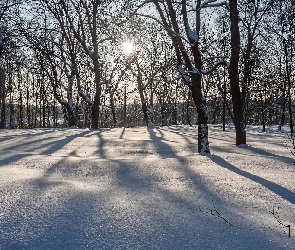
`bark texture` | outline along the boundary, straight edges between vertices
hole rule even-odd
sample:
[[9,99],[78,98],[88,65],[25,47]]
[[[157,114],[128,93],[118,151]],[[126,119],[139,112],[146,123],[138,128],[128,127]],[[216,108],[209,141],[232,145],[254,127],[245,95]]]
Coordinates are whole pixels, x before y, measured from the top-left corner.
[[232,98],[234,118],[234,122],[236,133],[236,145],[246,144],[246,137],[245,124],[243,112],[243,103],[240,87],[238,66],[239,62],[240,42],[240,35],[238,22],[239,22],[237,3],[237,0],[229,0],[230,6],[230,18],[231,24],[230,22],[231,40],[231,54],[229,71],[230,85],[230,89]]

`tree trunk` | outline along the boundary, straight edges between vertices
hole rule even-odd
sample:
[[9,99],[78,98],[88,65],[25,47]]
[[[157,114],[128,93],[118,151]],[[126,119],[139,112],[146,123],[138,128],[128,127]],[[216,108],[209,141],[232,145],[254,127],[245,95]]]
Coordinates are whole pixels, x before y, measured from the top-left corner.
[[66,107],[68,115],[68,126],[71,127],[76,125],[76,119],[74,113],[72,109],[68,104]]
[[231,37],[231,54],[229,71],[230,85],[230,89],[232,97],[233,108],[234,118],[234,122],[236,133],[236,145],[246,144],[246,137],[245,124],[243,110],[243,103],[239,83],[239,76],[238,65],[239,61],[240,41],[240,37],[238,21],[239,21],[238,15],[237,0],[229,0],[230,6],[230,17],[231,25],[230,23]]
[[29,102],[30,98],[29,92],[29,88],[27,86],[26,100],[26,104],[27,112],[26,110],[27,116],[27,128],[31,128],[30,123],[31,125],[31,117],[30,110],[30,106]]
[[208,121],[207,110],[206,99],[203,97],[201,87],[201,77],[197,77],[194,79],[195,77],[192,77],[192,88],[191,86],[192,93],[192,97],[196,106],[197,111],[198,115],[197,121],[198,127],[198,153],[203,152],[210,153],[208,137],[208,127],[207,123]]
[[99,127],[99,115],[100,101],[101,91],[101,87],[97,86],[100,83],[96,83],[96,90],[94,100],[94,105],[92,107],[92,126],[94,129],[98,129]]
[[285,111],[286,101],[287,99],[285,95],[286,89],[285,83],[283,81],[283,88],[281,100],[281,110],[280,117],[279,126],[279,130],[280,130],[283,128],[281,127],[285,125]]
[[11,90],[10,95],[10,103],[9,101],[10,109],[10,122],[9,127],[10,129],[14,128],[14,121],[13,123],[14,117],[14,109],[13,104],[14,106],[13,101],[13,94]]
[[5,92],[5,80],[4,73],[1,69],[0,74],[0,90],[1,106],[1,110],[0,125],[0,129],[4,129],[6,124],[5,123],[5,113],[6,109]]
[[101,99],[101,94],[102,90],[101,85],[101,67],[99,61],[99,53],[97,37],[97,10],[99,3],[99,1],[95,1],[93,5],[92,16],[91,24],[89,24],[89,27],[91,31],[91,36],[93,47],[92,61],[93,63],[95,78],[95,87],[96,85],[94,100],[94,104],[92,107],[92,125],[94,129],[98,129],[99,127],[99,111]]
[[46,126],[46,103],[44,90],[44,86],[41,88],[43,89],[42,92],[42,127],[45,128]]
[[142,85],[140,80],[138,80],[138,88],[140,96],[142,109],[143,114],[145,123],[147,124],[145,125],[148,125],[150,120],[149,118],[147,106],[147,102],[145,98],[144,99],[144,94],[142,89]]
[[[74,105],[72,99],[72,94],[70,90],[68,93],[68,101],[62,100],[62,99],[58,93],[57,90],[57,85],[54,84],[52,85],[53,89],[54,98],[62,105],[65,117],[67,117],[67,126],[71,127],[76,125],[76,121]],[[45,98],[41,98],[43,99],[43,109],[45,113]],[[45,115],[45,114],[46,113],[42,114]],[[42,121],[45,122],[45,120]],[[45,126],[45,124],[42,125]]]
[[117,125],[116,114],[115,106],[114,97],[114,93],[111,93],[110,96],[110,103],[112,115],[114,127],[118,126]]
[[20,91],[19,108],[19,128],[22,129],[23,129],[23,98],[22,91]]
[[[153,81],[151,81],[150,88],[150,119],[153,124],[154,122],[154,100],[153,102],[154,97],[153,86]],[[151,110],[152,108],[152,112]],[[177,94],[176,95],[177,97]]]
[[124,128],[126,128],[127,108],[127,87],[125,83],[124,88],[124,101],[123,106],[124,104],[123,111],[123,116],[124,124]]
[[6,108],[5,96],[4,87],[1,92],[1,116],[0,125],[0,129],[4,129],[6,124],[5,123],[6,118],[5,114]]
[[94,129],[98,129],[99,127],[99,113],[101,98],[101,70],[98,59],[98,47],[97,42],[94,48],[94,53],[92,58],[94,67],[95,79],[95,86],[96,86],[95,90],[94,103],[92,107],[92,126]]
[[[199,46],[199,42],[192,39],[188,33],[188,29],[186,29],[187,35],[191,43],[191,48],[194,58],[195,69],[200,73],[193,73],[191,77],[192,82],[191,87],[192,93],[192,97],[196,106],[197,111],[198,115],[197,121],[198,127],[198,152],[210,153],[208,137],[208,124],[207,126],[208,119],[206,99],[202,92],[201,73],[202,64],[200,51]],[[198,11],[196,11],[196,30],[197,36],[200,32],[201,22],[201,16],[200,12],[201,0],[197,0],[197,7]],[[184,21],[188,28],[188,19],[185,12]]]
[[35,108],[34,119],[34,123],[33,127],[36,128],[37,126],[37,119],[38,105],[38,93],[35,93]]
[[288,89],[288,107],[289,111],[290,131],[292,136],[294,132],[293,124],[293,120],[292,107],[292,102],[291,89],[292,85],[291,80],[291,75],[287,59],[286,62],[287,73]]
[[253,44],[253,37],[250,31],[248,31],[247,38],[247,42],[246,51],[244,57],[244,67],[243,71],[242,90],[242,99],[243,103],[242,105],[243,109],[242,113],[243,112],[245,123],[246,125],[247,119],[247,108],[248,104],[247,95],[249,83],[250,75],[250,58],[252,50]]

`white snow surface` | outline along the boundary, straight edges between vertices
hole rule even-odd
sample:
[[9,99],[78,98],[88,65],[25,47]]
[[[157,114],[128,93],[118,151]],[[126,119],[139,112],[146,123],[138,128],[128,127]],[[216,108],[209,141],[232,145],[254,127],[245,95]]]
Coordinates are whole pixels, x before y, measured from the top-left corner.
[[191,84],[191,80],[190,79],[187,75],[187,74],[184,69],[182,64],[179,64],[177,67],[179,72],[182,76],[187,84]]
[[194,42],[198,42],[199,38],[199,37],[196,31],[191,30],[189,26],[187,27],[188,31],[188,34],[189,38],[193,40]]
[[264,134],[254,127],[247,131],[247,145],[235,147],[235,134],[233,128],[227,127],[225,132],[218,126],[210,126],[209,130],[211,154],[198,155],[197,150],[197,128],[179,127],[148,128],[125,128],[90,130],[86,129],[54,129],[0,130],[0,249],[277,249],[295,249],[295,174],[294,157],[284,145],[285,137],[284,133],[270,131]]

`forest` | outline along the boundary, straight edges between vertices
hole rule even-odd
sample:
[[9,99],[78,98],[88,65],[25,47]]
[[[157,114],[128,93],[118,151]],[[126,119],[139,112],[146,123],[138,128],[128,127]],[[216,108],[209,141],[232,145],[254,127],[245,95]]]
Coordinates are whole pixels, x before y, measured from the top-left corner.
[[295,92],[295,0],[0,0],[0,249],[10,250],[23,249],[75,249],[124,250],[129,249],[186,250],[207,249],[250,250],[254,249],[286,250],[295,249],[295,137],[294,132]]
[[152,125],[161,126],[184,124],[198,127],[198,152],[210,152],[208,138],[208,124],[234,124],[236,133],[236,145],[246,144],[246,125],[262,125],[264,131],[267,125],[289,125],[293,135],[294,89],[295,0],[265,0],[183,0],[179,1],[165,0],[13,0],[0,0],[0,100],[1,112],[0,129],[73,127],[82,128],[106,128],[148,126]]

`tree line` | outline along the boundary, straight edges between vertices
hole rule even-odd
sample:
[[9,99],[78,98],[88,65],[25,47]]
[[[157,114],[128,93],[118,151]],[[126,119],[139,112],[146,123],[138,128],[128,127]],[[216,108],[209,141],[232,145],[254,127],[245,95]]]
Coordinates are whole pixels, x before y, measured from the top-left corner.
[[[198,129],[198,152],[210,152],[208,137],[208,123],[233,123],[236,131],[236,145],[246,144],[246,124],[261,124],[264,130],[266,125],[277,124],[279,128],[288,123],[293,134],[294,60],[295,12],[295,0],[261,0],[198,0],[164,1],[148,0],[115,1],[105,0],[5,0],[0,2],[0,99],[1,111],[0,128],[22,128],[72,126],[98,128],[102,127],[139,126],[182,124],[196,125]],[[130,42],[133,46],[131,53],[124,53],[123,45]]]

